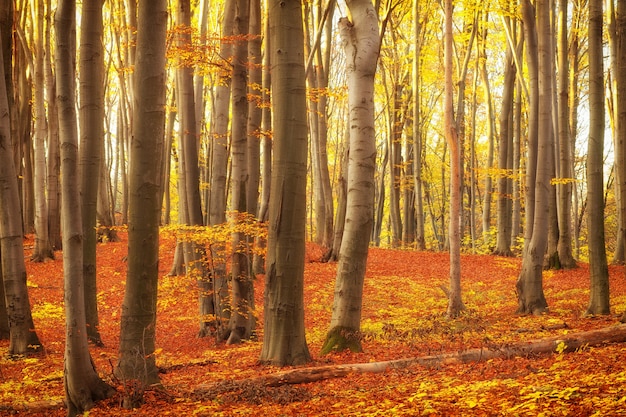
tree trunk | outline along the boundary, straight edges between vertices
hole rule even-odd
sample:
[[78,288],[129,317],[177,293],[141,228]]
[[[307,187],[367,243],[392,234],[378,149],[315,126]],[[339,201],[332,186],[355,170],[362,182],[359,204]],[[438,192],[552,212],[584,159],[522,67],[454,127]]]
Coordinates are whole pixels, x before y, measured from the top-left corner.
[[262,65],[261,42],[262,44],[261,26],[262,14],[260,0],[250,0],[249,21],[248,64],[249,71],[248,84],[248,93],[247,146],[247,168],[248,180],[246,194],[246,202],[247,212],[256,217],[258,215],[259,207],[260,165],[260,153],[262,108],[261,103]]
[[[13,9],[13,2],[4,2],[0,7],[0,53],[4,56],[9,57],[12,55]],[[2,278],[2,268],[1,243],[0,246],[0,340],[10,340],[10,330],[8,312],[6,308],[6,302],[3,279]],[[4,79],[0,77],[0,82],[4,84],[5,95],[0,96],[0,105],[6,97],[7,101],[7,109],[10,113],[12,106],[9,104],[12,100],[12,63],[10,59],[2,59],[2,74],[4,74]],[[0,122],[5,123],[4,117],[8,117],[8,134],[11,135],[11,119],[10,114],[4,115],[0,113]],[[6,127],[0,125],[0,129],[6,129]],[[12,160],[11,152],[9,151],[9,156]],[[0,134],[2,134],[4,130],[0,130]],[[11,142],[7,140],[9,146]]]
[[[540,314],[547,310],[547,304],[543,291],[543,281],[542,276],[544,256],[547,248],[547,236],[549,223],[550,181],[553,165],[552,151],[553,147],[552,138],[552,75],[550,9],[549,0],[538,0],[536,18],[537,48],[535,49],[531,38],[527,43],[529,59],[532,55],[537,57],[538,81],[536,90],[531,82],[531,114],[529,118],[529,131],[537,130],[536,161],[532,157],[532,144],[529,136],[529,155],[527,169],[527,184],[534,184],[534,187],[528,185],[527,190],[534,189],[534,196],[528,190],[526,195],[527,209],[527,217],[532,212],[532,227],[526,227],[527,242],[524,249],[521,272],[517,280],[516,288],[519,302],[517,312],[523,314]],[[523,0],[524,25],[531,33],[535,25],[535,11],[528,0]],[[537,93],[537,118],[532,120],[534,97]],[[536,126],[531,125],[536,121]]]
[[360,327],[363,285],[373,220],[374,178],[376,167],[376,153],[374,111],[374,81],[380,44],[377,12],[369,0],[349,0],[347,3],[352,19],[342,18],[339,22],[339,30],[346,56],[350,131],[349,175],[347,187],[347,206],[345,226],[342,240],[334,294],[333,309],[329,332],[322,348],[322,353],[327,353],[334,349],[341,350],[350,349],[358,352],[362,349],[358,334]]
[[[48,103],[48,135],[47,178],[48,236],[53,250],[58,250],[62,249],[60,206],[60,155],[58,124],[58,118],[56,98],[56,84],[55,77],[53,73],[53,58],[49,52],[52,50],[51,31],[53,17],[49,12],[46,17],[45,46],[47,53],[44,65],[45,69],[46,98]],[[51,0],[46,0],[46,4],[47,10],[51,10]]]
[[423,153],[422,134],[421,99],[420,83],[422,79],[420,65],[421,45],[422,47],[420,18],[421,10],[419,0],[413,0],[414,26],[415,57],[413,60],[412,76],[413,100],[413,151],[414,155],[413,162],[415,214],[415,237],[416,249],[421,250],[426,249],[425,238],[423,193],[422,190],[422,159]]
[[304,320],[304,274],[306,223],[307,139],[306,86],[304,64],[304,39],[301,15],[302,7],[300,0],[291,1],[284,8],[279,4],[283,0],[275,0],[269,5],[270,33],[271,38],[273,132],[274,148],[274,163],[272,173],[272,193],[270,197],[270,218],[265,295],[263,345],[260,357],[261,362],[281,366],[302,364],[311,360],[306,342]]
[[[226,222],[227,177],[229,157],[229,140],[230,102],[232,75],[233,41],[232,41],[235,12],[236,0],[225,0],[220,41],[220,56],[223,60],[215,90],[215,96],[211,137],[212,141],[210,185],[211,190],[208,208],[210,225],[214,226]],[[213,299],[218,337],[227,336],[227,325],[230,315],[230,309],[228,305],[228,290],[225,261],[214,262],[211,271],[212,281],[209,288],[213,293]],[[216,244],[211,247],[211,259],[220,259],[225,249],[223,245]]]
[[[265,53],[263,57],[262,92],[261,99],[263,103],[262,110],[261,128],[262,142],[261,181],[262,186],[261,191],[260,206],[258,216],[259,221],[267,222],[269,214],[269,205],[271,185],[272,151],[272,140],[269,134],[272,125],[271,118],[271,109],[268,108],[271,79],[270,64],[270,53]],[[252,271],[256,274],[265,273],[265,256],[261,253],[261,249],[265,247],[267,243],[265,237],[257,236],[254,243],[256,249],[254,253]],[[264,26],[264,31],[265,51],[271,50],[271,43],[269,37],[269,22],[266,18]]]
[[620,233],[625,241],[626,239],[626,2],[618,1],[613,14],[613,30],[610,30],[614,44],[615,51],[613,55],[612,67],[616,85],[615,116],[615,123],[617,128],[615,134],[615,155],[618,177],[620,194],[622,223],[620,225]]
[[[130,184],[128,251],[128,269],[121,318],[120,355],[116,371],[120,379],[126,383],[137,381],[140,387],[159,382],[154,353],[155,349],[158,273],[159,227],[161,210],[159,166],[162,156],[166,102],[165,95],[166,74],[165,69],[165,55],[167,20],[167,5],[165,0],[155,0],[151,2],[140,2],[138,11],[137,52],[135,71],[135,96]],[[127,392],[126,407],[134,407],[141,398],[132,398],[132,392]]]
[[603,23],[602,0],[589,0],[588,6],[589,10],[589,132],[587,159],[587,192],[589,243],[590,293],[590,302],[587,310],[588,314],[596,315],[601,314],[605,315],[610,313],[609,285],[609,274],[607,262],[605,245],[603,175],[605,115],[604,106],[604,87],[603,42]]
[[562,180],[557,183],[557,208],[559,232],[559,238],[557,246],[559,260],[562,268],[572,268],[577,265],[572,252],[572,222],[571,218],[573,179],[572,144],[569,115],[570,111],[569,88],[569,80],[570,76],[568,54],[569,49],[567,28],[569,0],[559,0],[559,7],[558,80],[558,147],[559,171],[556,176]]
[[[27,286],[27,275],[24,260],[24,252],[19,193],[17,181],[17,177],[12,155],[10,117],[4,73],[4,57],[0,54],[0,90],[0,245],[2,277],[4,288],[4,298],[10,334],[8,353],[12,355],[26,354],[41,351],[42,347],[36,332],[32,318]],[[5,58],[11,62],[10,55]]]
[[100,175],[104,145],[104,55],[102,41],[103,25],[102,12],[103,0],[92,0],[84,3],[82,11],[80,57],[79,63],[80,83],[80,107],[79,111],[80,133],[80,178],[83,245],[83,270],[85,309],[88,339],[96,345],[103,344],[98,328],[99,324],[97,301],[97,276],[96,256],[97,234],[96,228],[97,204]]
[[[461,173],[460,146],[457,134],[457,127],[454,118],[452,72],[453,37],[452,28],[452,21],[453,15],[452,0],[445,0],[444,4],[445,20],[444,51],[445,58],[445,100],[444,113],[445,135],[450,151],[450,215],[448,236],[450,257],[450,287],[447,311],[448,317],[456,317],[465,309],[461,296],[460,233],[461,226],[460,222],[461,212]],[[458,100],[464,100],[461,96]]]
[[[178,94],[177,106],[181,121],[181,142],[182,157],[179,161],[184,168],[184,197],[181,201],[181,207],[185,212],[184,223],[194,226],[203,226],[203,218],[200,191],[200,178],[197,124],[193,80],[193,68],[182,59],[178,64],[177,73],[178,88],[176,90]],[[186,273],[197,281],[199,289],[199,311],[200,321],[199,336],[204,337],[211,333],[212,320],[206,319],[215,315],[213,307],[208,270],[205,265],[206,253],[203,247],[196,242],[184,242]],[[180,0],[178,4],[177,23],[183,29],[178,35],[178,44],[181,50],[191,49],[191,34],[188,30],[191,26],[190,0]]]
[[476,348],[456,352],[378,362],[332,365],[307,368],[298,368],[273,374],[236,381],[224,381],[216,384],[202,384],[194,387],[194,394],[201,396],[210,395],[216,391],[224,392],[223,386],[227,382],[229,387],[233,390],[256,384],[268,387],[316,382],[328,379],[342,377],[356,373],[381,373],[394,369],[402,369],[414,366],[430,367],[435,368],[448,365],[487,361],[498,358],[509,359],[520,357],[524,358],[540,354],[563,353],[575,352],[580,349],[605,345],[609,343],[626,343],[626,325],[623,324],[600,329],[542,339],[535,339],[493,348]]
[[494,253],[503,256],[511,256],[512,201],[511,197],[512,189],[512,182],[511,173],[512,169],[513,133],[512,125],[513,105],[516,75],[516,67],[513,61],[513,56],[514,52],[509,44],[506,55],[505,64],[504,83],[502,97],[502,106],[500,114],[500,131],[498,167],[501,174],[498,179],[497,231],[496,247]]
[[46,58],[44,51],[44,21],[45,9],[44,0],[36,0],[36,16],[34,16],[35,33],[34,48],[34,81],[33,85],[34,127],[34,170],[33,174],[35,219],[35,244],[31,260],[38,262],[54,259],[54,255],[50,241],[48,237],[49,232],[47,199],[46,194],[46,148],[47,130],[46,112],[44,100],[45,84],[45,70],[44,63]]
[[[61,0],[55,16],[56,40],[56,60],[57,100],[59,107],[62,171],[62,223],[63,237],[64,295],[66,330],[64,383],[69,416],[77,416],[90,409],[95,402],[111,396],[115,390],[98,376],[89,352],[87,334],[84,330],[86,326],[86,316],[83,274],[83,240],[82,219],[79,184],[78,147],[78,131],[76,119],[75,94],[75,17],[76,13],[74,0]],[[92,6],[97,9],[97,5],[85,2],[84,7]],[[100,5],[99,0],[94,1]]]
[[[247,90],[247,80],[248,72],[246,67],[248,46],[245,37],[248,31],[249,13],[248,0],[236,0],[235,29],[234,33],[237,37],[234,47],[232,89],[232,136],[231,157],[232,163],[230,208],[234,213],[231,219],[233,226],[239,221],[239,215],[247,212],[246,202],[248,183],[247,160],[247,123],[248,113]],[[248,247],[249,236],[243,232],[235,230],[232,234],[231,295],[231,315],[229,323],[230,332],[227,343],[234,344],[251,337],[254,330],[253,297],[254,290],[249,259],[250,251]]]

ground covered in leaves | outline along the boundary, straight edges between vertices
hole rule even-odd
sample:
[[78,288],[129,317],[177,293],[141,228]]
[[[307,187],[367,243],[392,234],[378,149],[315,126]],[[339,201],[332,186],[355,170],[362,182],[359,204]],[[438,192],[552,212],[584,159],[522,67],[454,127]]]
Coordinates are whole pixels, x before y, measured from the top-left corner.
[[[134,416],[138,415],[217,416],[255,415],[278,416],[360,416],[415,415],[605,416],[626,415],[626,346],[621,344],[582,349],[578,352],[425,368],[417,366],[374,374],[361,373],[307,384],[267,387],[258,383],[237,384],[243,380],[283,370],[257,364],[262,338],[263,275],[256,281],[258,339],[235,346],[223,346],[210,338],[196,339],[198,324],[195,285],[185,277],[168,277],[176,240],[171,236],[162,236],[157,329],[157,360],[164,388],[145,392],[145,403],[140,409],[126,410],[121,407],[123,384],[111,375],[117,356],[120,308],[123,296],[126,267],[126,237],[123,233],[121,242],[98,245],[100,320],[104,347],[92,347],[92,356],[102,377],[117,387],[119,394],[90,411],[89,416]],[[516,306],[515,283],[520,267],[520,259],[473,255],[462,256],[463,299],[468,310],[458,320],[445,319],[446,298],[441,286],[447,286],[448,254],[402,250],[370,249],[365,288],[362,326],[364,353],[319,354],[330,320],[336,264],[317,262],[322,252],[311,244],[307,251],[305,286],[307,340],[314,360],[309,366],[372,362],[449,352],[478,347],[504,347],[515,342],[604,327],[618,323],[618,316],[626,307],[626,282],[623,266],[611,266],[612,316],[591,318],[582,316],[588,301],[588,265],[582,264],[575,270],[544,273],[545,292],[551,312],[541,317],[514,316]],[[0,415],[65,416],[62,374],[64,330],[62,260],[59,252],[55,261],[42,264],[27,262],[29,287],[36,329],[45,348],[45,355],[18,359],[7,357],[8,342],[0,340]],[[194,395],[194,388],[204,383],[213,387],[201,395]]]

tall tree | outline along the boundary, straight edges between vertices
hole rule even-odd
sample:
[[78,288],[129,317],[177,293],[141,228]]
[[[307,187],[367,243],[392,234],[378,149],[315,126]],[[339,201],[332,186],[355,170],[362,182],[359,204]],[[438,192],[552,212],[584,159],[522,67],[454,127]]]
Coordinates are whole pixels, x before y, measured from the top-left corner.
[[[526,201],[527,206],[526,215],[531,217],[527,219],[526,237],[521,270],[516,285],[518,297],[518,312],[525,314],[540,314],[547,309],[547,304],[543,291],[543,278],[542,274],[544,257],[547,247],[547,237],[549,221],[550,181],[553,170],[553,160],[552,79],[552,30],[550,22],[550,0],[537,0],[536,11],[529,0],[523,0],[522,5],[525,29],[529,32],[533,32],[536,26],[537,49],[534,48],[533,39],[528,40],[528,55],[535,55],[537,64],[537,87],[531,88],[531,101],[536,97],[537,101],[531,104],[529,120],[529,131],[536,129],[537,137],[536,148],[531,149],[534,144],[529,137],[529,156],[527,164],[527,184],[535,185],[527,187]],[[534,110],[535,103],[537,104],[536,119],[532,119]],[[529,190],[534,189],[534,195]],[[528,222],[533,222],[530,228]],[[529,33],[530,38],[534,35]]]
[[[512,122],[514,93],[515,89],[516,69],[513,59],[513,45],[508,43],[504,66],[504,83],[502,97],[502,105],[500,115],[500,121],[498,167],[501,174],[498,179],[497,228],[497,236],[495,253],[504,256],[511,256],[512,202],[511,198],[512,188],[512,179],[510,173],[512,169],[513,135]],[[510,19],[504,19],[504,24],[509,25]]]
[[[450,152],[450,215],[448,236],[450,257],[450,287],[448,298],[447,316],[456,317],[465,308],[461,296],[460,234],[461,230],[461,167],[460,146],[457,134],[457,127],[454,117],[453,97],[454,89],[452,76],[453,68],[453,34],[452,29],[453,9],[452,0],[445,0],[444,5],[444,52],[444,69],[445,73],[444,92],[444,124],[446,138]],[[459,97],[459,101],[465,98]]]
[[423,146],[422,139],[421,96],[420,92],[421,74],[420,64],[422,41],[421,35],[422,29],[420,22],[421,15],[420,0],[413,0],[413,13],[414,17],[413,22],[415,54],[413,58],[412,74],[413,104],[412,102],[413,144],[413,174],[415,213],[415,235],[416,249],[421,250],[426,249],[425,238],[424,215],[424,210],[422,186],[422,155]]
[[[180,208],[182,215],[183,223],[200,227],[204,222],[201,203],[199,157],[196,112],[193,79],[193,67],[183,59],[179,59],[177,71],[177,105],[181,126],[180,139],[182,155],[179,161],[183,169],[180,179],[184,192],[180,193]],[[207,336],[210,332],[210,320],[205,319],[214,314],[211,307],[208,284],[208,272],[205,266],[205,250],[195,242],[184,243],[186,270],[187,274],[197,280],[200,289],[199,302],[200,323],[199,336]],[[191,8],[189,0],[179,0],[176,17],[179,28],[177,37],[181,51],[191,49]]]
[[561,179],[556,187],[558,201],[556,205],[557,213],[559,234],[557,248],[560,266],[564,268],[571,268],[576,266],[576,262],[573,256],[572,247],[572,227],[571,220],[573,177],[572,148],[569,116],[570,118],[569,81],[570,73],[568,32],[567,28],[568,22],[568,14],[569,0],[559,0],[558,33],[558,75],[557,79],[558,83],[557,89],[558,99],[557,111],[558,157],[558,168],[557,177]]
[[40,262],[54,258],[51,242],[48,237],[49,233],[47,200],[46,193],[46,179],[47,175],[46,161],[47,124],[44,98],[45,74],[45,68],[44,64],[46,60],[44,42],[44,23],[45,7],[44,0],[36,0],[35,5],[36,16],[34,18],[35,32],[34,51],[34,81],[33,86],[34,126],[34,169],[33,176],[35,216],[35,245],[31,259],[36,262]]
[[98,329],[99,323],[97,301],[96,266],[96,252],[97,236],[96,225],[97,205],[100,175],[104,145],[104,56],[102,39],[103,33],[103,25],[102,12],[103,0],[87,0],[82,3],[79,69],[81,75],[79,84],[80,106],[79,112],[80,134],[80,178],[82,225],[83,231],[83,272],[87,334],[90,341],[99,346],[103,343]]
[[587,197],[588,215],[589,241],[590,287],[590,302],[587,310],[587,314],[610,314],[609,285],[609,275],[606,255],[604,225],[604,178],[603,173],[605,116],[604,105],[604,76],[603,53],[603,21],[602,0],[589,0],[588,6],[589,10],[589,104],[589,134],[587,158]]
[[[56,85],[55,76],[53,72],[54,58],[50,52],[52,49],[52,42],[51,35],[53,23],[53,17],[51,13],[46,13],[45,48],[47,52],[44,64],[45,69],[46,97],[48,105],[48,130],[47,179],[46,183],[47,187],[47,204],[49,221],[48,222],[49,232],[48,237],[53,249],[58,250],[62,248],[60,209],[60,156],[57,106],[56,103]],[[46,0],[46,10],[51,10],[51,0]]]
[[302,7],[300,0],[274,0],[269,7],[271,56],[273,85],[272,90],[274,161],[272,173],[272,193],[270,197],[270,218],[265,295],[263,347],[259,361],[278,365],[297,365],[310,361],[310,356],[306,342],[304,322],[304,269],[306,209],[307,139],[306,93],[303,44],[304,40],[301,15]]
[[[12,52],[12,40],[13,2],[5,2],[0,5],[0,50],[3,56],[10,57]],[[6,302],[3,282],[2,278],[1,255],[1,245],[0,248],[0,340],[8,340],[10,336],[9,320],[6,307]],[[9,96],[12,96],[11,88],[12,64],[10,58],[2,60],[4,79],[0,77],[0,82],[4,84],[8,103],[10,102]],[[8,134],[11,134],[10,121],[10,114],[7,114],[9,126]],[[11,110],[11,105],[7,104],[7,109]],[[5,99],[0,96],[0,103]],[[1,113],[0,118],[5,117]],[[10,145],[10,140],[6,143]],[[4,119],[0,119],[4,123]]]
[[[239,214],[247,213],[247,194],[249,177],[247,172],[248,148],[247,128],[248,108],[247,88],[248,82],[247,60],[248,48],[246,39],[249,26],[249,0],[236,0],[236,11],[234,29],[235,39],[232,67],[232,109],[231,132],[232,139],[231,150],[231,189],[230,208],[233,213],[231,221],[237,223]],[[231,266],[232,279],[231,284],[231,313],[229,325],[230,332],[227,340],[229,344],[238,343],[242,340],[250,338],[254,329],[255,321],[253,311],[253,294],[254,290],[249,259],[248,235],[235,229],[232,234],[232,246],[233,250]]]
[[[0,54],[0,108],[0,245],[2,277],[6,310],[10,335],[8,353],[17,355],[40,351],[42,346],[36,333],[32,317],[27,286],[27,277],[24,259],[22,220],[18,185],[12,150],[10,112],[4,73],[5,69],[3,52],[7,49],[3,48]],[[0,45],[4,45],[1,40],[5,33],[0,33]],[[10,54],[6,59],[11,60]]]
[[159,226],[161,213],[160,188],[161,181],[159,163],[162,157],[166,103],[165,94],[166,75],[165,68],[165,51],[168,13],[166,0],[155,0],[150,2],[143,1],[138,4],[137,52],[134,76],[135,80],[133,135],[131,151],[128,252],[128,269],[121,318],[120,354],[117,372],[120,377],[127,380],[136,380],[143,384],[152,384],[159,380],[155,362],[156,322],[158,275]]
[[[226,219],[227,184],[229,145],[230,101],[232,78],[232,68],[231,63],[233,52],[233,44],[232,40],[236,0],[226,0],[224,6],[224,13],[222,21],[219,52],[222,61],[218,70],[218,80],[215,89],[214,107],[212,113],[213,117],[210,135],[211,139],[210,172],[210,193],[208,205],[209,224],[213,226],[224,223]],[[219,262],[213,262],[213,267],[211,271],[211,281],[207,283],[207,294],[212,294],[211,298],[199,305],[206,305],[206,312],[211,312],[215,318],[215,325],[220,338],[227,337],[230,310],[227,304],[228,292],[228,286],[225,261],[221,259],[221,253],[225,251],[223,245],[211,245],[211,257]]]
[[339,22],[339,30],[346,57],[350,135],[350,146],[348,167],[347,202],[345,225],[340,249],[330,329],[321,352],[327,353],[334,349],[341,350],[349,349],[358,351],[362,349],[358,334],[360,327],[363,287],[370,238],[373,222],[374,176],[376,169],[376,154],[374,114],[374,82],[380,46],[377,11],[370,0],[347,0],[351,18],[342,18]]
[[59,2],[55,18],[56,40],[56,56],[55,61],[57,85],[57,101],[59,105],[59,129],[61,141],[62,179],[62,213],[65,317],[66,323],[66,338],[64,360],[64,383],[69,416],[81,415],[93,406],[94,402],[111,396],[115,390],[102,380],[97,373],[88,349],[87,335],[85,331],[86,322],[83,273],[83,238],[79,184],[78,149],[78,133],[75,94],[76,54],[76,5],[75,0],[63,0]]

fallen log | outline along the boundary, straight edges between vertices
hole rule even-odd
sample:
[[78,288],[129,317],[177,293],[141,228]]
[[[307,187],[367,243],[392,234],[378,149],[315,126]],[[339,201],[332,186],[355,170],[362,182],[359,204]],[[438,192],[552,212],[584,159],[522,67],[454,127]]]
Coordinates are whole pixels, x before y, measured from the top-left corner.
[[269,387],[276,387],[289,384],[299,384],[319,381],[327,379],[343,377],[352,373],[381,373],[391,369],[400,369],[418,365],[428,367],[485,361],[490,359],[501,358],[508,359],[516,357],[526,357],[557,352],[572,352],[582,348],[608,344],[626,342],[626,324],[617,325],[589,331],[567,334],[555,337],[536,339],[493,347],[476,348],[455,352],[378,362],[335,365],[305,368],[298,368],[273,374],[224,383],[198,385],[194,390],[194,394],[201,396],[212,393],[221,392],[251,385]]

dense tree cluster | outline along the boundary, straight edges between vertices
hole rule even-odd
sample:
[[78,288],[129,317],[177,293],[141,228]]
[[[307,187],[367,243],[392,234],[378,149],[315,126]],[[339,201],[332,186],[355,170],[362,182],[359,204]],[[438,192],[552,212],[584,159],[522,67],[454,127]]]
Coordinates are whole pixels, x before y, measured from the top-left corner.
[[[523,257],[517,284],[518,314],[541,314],[549,308],[543,292],[543,269],[576,267],[578,261],[590,262],[591,295],[587,314],[609,314],[607,255],[623,263],[626,231],[626,53],[626,2],[592,0],[448,1],[355,0],[337,1],[178,0],[169,7],[164,0],[84,0],[77,8],[76,0],[13,0],[0,5],[2,80],[0,91],[0,232],[1,246],[0,337],[10,337],[12,355],[41,350],[28,304],[22,236],[35,234],[32,262],[44,262],[63,249],[66,298],[66,388],[70,413],[80,413],[111,391],[99,378],[89,357],[88,340],[99,345],[96,241],[116,238],[115,227],[128,227],[128,273],[121,317],[120,358],[115,372],[122,380],[159,383],[154,356],[160,226],[174,225],[178,240],[172,274],[187,274],[197,282],[199,335],[232,344],[255,337],[254,278],[264,272],[266,283],[262,362],[281,365],[301,364],[310,360],[304,329],[303,274],[305,240],[314,240],[325,248],[324,260],[338,262],[331,322],[323,350],[361,349],[359,334],[368,249],[370,245],[450,251],[450,267],[447,316],[454,317],[463,312],[461,251]],[[221,226],[227,238],[210,237]],[[267,224],[267,233],[246,224]]]

